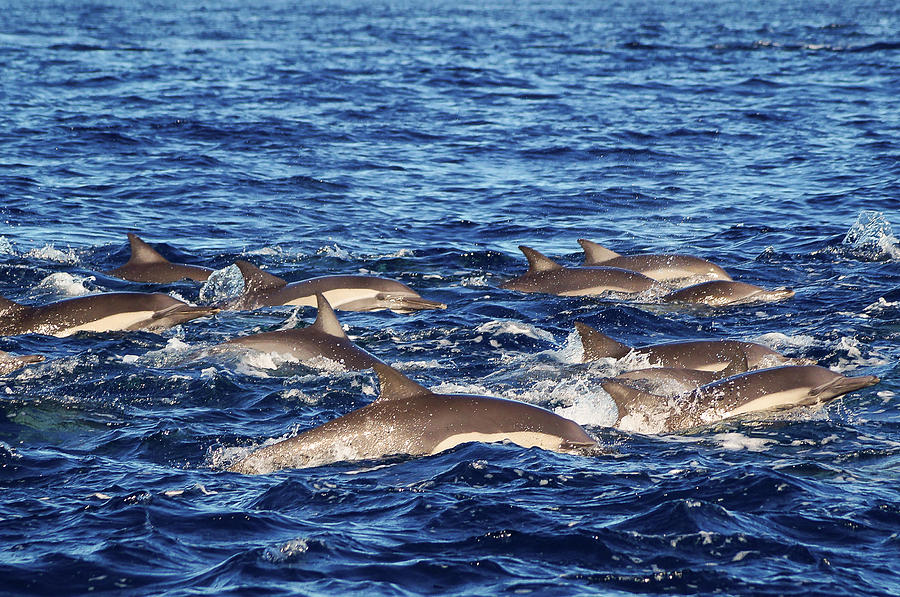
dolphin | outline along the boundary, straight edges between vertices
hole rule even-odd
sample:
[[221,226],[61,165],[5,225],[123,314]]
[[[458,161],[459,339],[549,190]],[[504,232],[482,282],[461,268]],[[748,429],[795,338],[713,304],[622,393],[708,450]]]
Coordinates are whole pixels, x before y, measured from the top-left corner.
[[124,265],[104,273],[108,275],[131,281],[147,283],[170,283],[185,279],[190,279],[196,281],[206,281],[214,270],[206,267],[171,263],[134,233],[128,233],[131,250],[131,256],[128,262]]
[[526,246],[518,246],[529,262],[529,269],[525,274],[502,283],[499,288],[529,293],[534,292],[553,294],[563,296],[585,296],[598,295],[608,291],[627,293],[637,293],[654,288],[657,283],[650,278],[640,273],[616,267],[565,267],[533,249]]
[[244,278],[245,290],[243,295],[225,304],[225,308],[236,310],[249,310],[267,306],[291,305],[302,306],[316,306],[316,293],[324,294],[333,308],[354,311],[373,311],[387,309],[400,313],[405,313],[425,309],[446,309],[446,304],[425,299],[404,284],[393,280],[371,276],[325,276],[289,283],[283,279],[265,272],[246,261],[238,260],[236,264]]
[[316,357],[323,357],[341,364],[345,368],[351,370],[371,369],[381,361],[366,351],[358,347],[348,338],[329,303],[321,293],[317,293],[318,312],[315,322],[310,326],[303,328],[260,333],[232,339],[215,348],[243,347],[265,352],[288,354],[301,361],[307,362]]
[[39,306],[25,306],[0,297],[0,336],[36,333],[65,337],[81,331],[99,332],[144,329],[151,330],[170,327],[192,319],[217,313],[219,309],[205,306],[191,306],[166,294],[157,293],[116,292],[71,298]]
[[618,410],[616,425],[627,415],[655,413],[665,417],[664,431],[677,431],[749,413],[823,404],[841,395],[879,383],[877,376],[846,377],[816,365],[787,365],[748,372],[704,385],[673,400],[646,392],[614,380],[600,384],[614,399]]
[[760,344],[734,340],[709,340],[672,342],[635,348],[619,342],[581,322],[575,322],[575,326],[580,335],[583,347],[583,361],[587,362],[605,358],[620,359],[632,352],[641,356],[646,356],[650,363],[661,367],[720,372],[734,363],[736,359],[745,358],[748,369],[788,364],[796,364],[798,360],[786,357]]
[[601,266],[617,267],[639,272],[655,280],[662,282],[697,276],[703,276],[709,279],[732,280],[726,271],[719,266],[704,259],[692,256],[676,254],[648,254],[623,256],[596,243],[585,239],[577,239],[585,254],[584,266]]
[[487,442],[508,441],[527,448],[534,447],[563,452],[578,452],[596,446],[596,442],[576,423],[539,407],[510,400],[479,396],[435,394],[382,362],[373,365],[380,381],[380,395],[373,403],[286,440],[257,450],[233,465],[229,470],[246,474],[263,474],[282,469],[318,466],[335,462],[382,458],[391,455],[403,454],[413,456],[435,454],[467,442]]
[[40,362],[44,360],[44,357],[40,355],[14,355],[0,350],[0,375],[6,375],[29,364]]
[[794,296],[794,291],[786,288],[767,290],[759,286],[731,280],[711,280],[683,288],[660,298],[664,302],[702,304],[716,307],[757,302],[772,302],[784,300]]

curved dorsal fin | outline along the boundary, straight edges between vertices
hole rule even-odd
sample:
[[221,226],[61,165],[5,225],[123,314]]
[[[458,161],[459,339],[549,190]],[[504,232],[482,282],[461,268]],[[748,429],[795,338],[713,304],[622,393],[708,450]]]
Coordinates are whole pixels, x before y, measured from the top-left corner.
[[380,394],[376,401],[385,401],[409,399],[414,397],[433,394],[431,391],[407,377],[397,370],[383,363],[377,363],[373,365],[379,379],[380,385]]
[[585,264],[597,264],[605,262],[620,256],[621,255],[597,243],[584,239],[578,239],[578,243],[581,245],[585,255]]
[[315,321],[312,326],[329,335],[345,339],[346,335],[332,307],[322,293],[316,293],[318,313]]
[[583,356],[582,360],[585,362],[611,357],[617,359],[621,358],[631,352],[632,348],[619,342],[591,327],[581,322],[575,322],[575,326],[581,338],[583,349]]
[[32,308],[25,305],[22,305],[0,296],[0,316],[7,316]]
[[149,245],[133,233],[128,233],[128,237],[130,244],[131,256],[127,264],[169,263],[165,258]]
[[562,269],[562,266],[539,252],[527,246],[520,245],[518,248],[522,251],[528,261],[529,265],[528,273],[534,273],[552,271]]
[[283,279],[263,271],[254,265],[246,261],[238,260],[234,263],[239,269],[244,279],[245,289],[245,293],[257,292],[263,290],[278,288],[286,285],[288,283]]
[[601,387],[611,396],[615,403],[618,411],[617,419],[615,423],[618,424],[622,418],[636,411],[659,404],[665,404],[666,399],[622,383],[616,380],[612,379],[602,383]]

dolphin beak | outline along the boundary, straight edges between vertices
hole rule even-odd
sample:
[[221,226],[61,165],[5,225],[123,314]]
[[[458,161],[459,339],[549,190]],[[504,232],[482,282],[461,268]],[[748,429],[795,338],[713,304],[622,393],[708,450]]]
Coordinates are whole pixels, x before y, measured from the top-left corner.
[[219,312],[221,309],[217,307],[203,306],[194,306],[186,305],[173,305],[173,306],[155,313],[152,318],[155,321],[153,327],[170,327],[176,325],[201,317],[213,315]]
[[447,305],[443,303],[414,296],[392,296],[387,299],[388,304],[387,307],[392,311],[400,313],[406,313],[419,310],[440,309],[446,309]]
[[22,355],[18,357],[18,360],[24,363],[29,364],[41,362],[45,360],[45,357],[41,355]]

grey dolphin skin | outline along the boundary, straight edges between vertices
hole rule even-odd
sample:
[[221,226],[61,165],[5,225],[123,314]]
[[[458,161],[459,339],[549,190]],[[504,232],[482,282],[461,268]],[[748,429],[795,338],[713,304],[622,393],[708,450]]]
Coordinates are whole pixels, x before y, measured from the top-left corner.
[[588,296],[599,295],[609,291],[634,294],[652,289],[656,286],[656,281],[640,273],[615,267],[565,267],[527,246],[518,246],[529,262],[529,269],[525,274],[502,283],[499,288],[529,293],[544,293],[565,296]]
[[303,363],[319,357],[323,357],[340,364],[346,369],[355,370],[369,369],[381,361],[366,351],[358,347],[348,338],[329,303],[322,294],[318,293],[316,297],[318,305],[318,313],[315,322],[310,326],[300,329],[283,330],[254,334],[229,340],[219,347],[243,347],[265,352],[289,354]]
[[316,293],[323,294],[334,309],[356,311],[373,311],[387,309],[400,313],[426,309],[446,309],[446,304],[425,299],[406,285],[394,280],[371,276],[326,276],[290,283],[281,278],[267,273],[248,262],[239,260],[235,262],[244,277],[245,293],[236,299],[225,303],[224,308],[236,310],[249,310],[267,306],[291,305],[300,306],[316,306]]
[[286,440],[257,450],[231,467],[230,471],[248,474],[264,474],[282,469],[318,466],[335,462],[382,458],[391,455],[421,456],[438,453],[464,443],[508,441],[524,447],[534,447],[563,452],[579,452],[595,446],[596,442],[576,423],[536,406],[504,399],[478,396],[435,394],[392,368],[380,363],[375,365],[381,388],[380,395],[373,403]]
[[606,381],[601,385],[612,397],[618,409],[616,424],[620,423],[623,417],[633,414],[654,414],[665,417],[664,431],[675,431],[695,427],[742,414],[822,404],[844,394],[879,383],[877,376],[846,377],[817,365],[776,367],[749,372],[704,385],[673,400],[645,392],[615,380]]
[[67,299],[39,306],[25,306],[0,297],[0,335],[4,336],[35,333],[64,337],[82,331],[98,332],[143,329],[151,330],[170,327],[192,319],[217,313],[218,309],[204,306],[195,307],[162,293],[119,292],[85,296]]
[[29,364],[40,362],[44,360],[44,357],[40,355],[14,355],[0,350],[0,375],[6,375],[23,367]]
[[708,371],[722,371],[734,363],[736,359],[745,358],[748,369],[806,362],[786,357],[760,344],[733,340],[709,340],[672,342],[636,348],[623,344],[587,325],[581,322],[575,322],[575,326],[580,335],[583,347],[583,362],[592,361],[604,358],[620,359],[632,352],[645,356],[653,364],[662,367]]
[[658,281],[667,281],[698,276],[703,276],[709,279],[732,280],[726,271],[719,266],[701,258],[686,255],[674,254],[648,254],[624,256],[608,249],[597,243],[584,239],[577,239],[585,254],[584,266],[605,266],[621,268],[639,272]]
[[786,288],[769,290],[754,285],[736,281],[718,280],[713,280],[686,287],[661,297],[662,302],[700,304],[716,307],[757,302],[774,302],[788,299],[794,296],[794,291]]
[[196,281],[206,281],[214,270],[206,267],[171,263],[134,233],[128,233],[131,251],[131,256],[128,262],[124,265],[104,273],[108,275],[131,281],[147,283],[170,283],[185,279],[190,279]]

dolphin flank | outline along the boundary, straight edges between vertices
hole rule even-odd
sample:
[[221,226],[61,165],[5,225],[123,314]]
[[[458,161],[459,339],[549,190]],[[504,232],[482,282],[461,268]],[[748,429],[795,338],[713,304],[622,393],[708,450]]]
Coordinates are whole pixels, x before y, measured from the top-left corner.
[[658,416],[664,419],[664,431],[677,431],[749,413],[823,404],[841,395],[879,383],[876,376],[847,377],[815,365],[788,365],[743,373],[702,386],[673,400],[640,390],[615,380],[606,381],[601,385],[612,397],[618,409],[616,425],[625,417],[633,414]]
[[525,274],[502,283],[499,288],[529,293],[544,293],[565,296],[592,296],[610,292],[616,292],[632,294],[652,289],[658,284],[650,278],[640,273],[616,267],[579,267],[571,268],[563,266],[535,250],[526,246],[518,246],[529,262],[529,269]]
[[268,306],[290,305],[299,306],[316,306],[316,294],[323,294],[334,309],[356,311],[373,311],[387,309],[401,313],[425,309],[446,309],[446,304],[425,299],[406,285],[394,280],[372,276],[325,276],[289,283],[283,279],[263,271],[249,262],[239,260],[235,262],[245,281],[245,293],[236,299],[226,302],[224,308],[235,310],[248,310]]
[[38,306],[25,306],[0,297],[0,335],[13,335],[35,333],[65,337],[81,331],[99,332],[142,329],[151,330],[170,327],[200,317],[216,313],[220,309],[203,306],[191,306],[166,294],[156,293],[117,292],[77,297]]
[[412,456],[435,454],[467,442],[487,442],[508,441],[527,448],[534,447],[563,452],[575,452],[595,446],[596,442],[576,423],[539,407],[510,400],[479,396],[435,394],[387,365],[378,362],[375,367],[381,386],[380,395],[373,403],[286,440],[257,450],[231,467],[229,471],[247,474],[263,474],[286,468],[312,467],[336,462],[381,458],[390,455],[404,454]]
[[702,276],[711,279],[732,280],[726,271],[719,266],[702,258],[677,254],[645,254],[624,256],[608,249],[597,243],[584,239],[577,239],[585,254],[584,266],[601,266],[617,267],[639,272],[658,281],[667,281]]
[[306,328],[259,333],[232,339],[215,348],[240,347],[271,353],[288,354],[303,362],[308,362],[316,357],[323,357],[340,364],[347,369],[356,370],[369,369],[381,361],[366,351],[358,347],[348,338],[329,303],[321,293],[317,293],[318,313],[314,323]]

